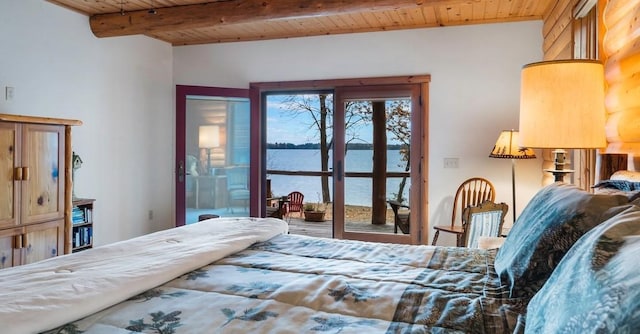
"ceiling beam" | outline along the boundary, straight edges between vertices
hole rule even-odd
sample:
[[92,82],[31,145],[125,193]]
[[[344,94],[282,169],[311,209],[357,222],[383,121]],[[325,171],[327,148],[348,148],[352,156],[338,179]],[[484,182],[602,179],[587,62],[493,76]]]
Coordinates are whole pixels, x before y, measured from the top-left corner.
[[219,25],[225,25],[261,21],[331,15],[362,11],[372,11],[387,10],[425,6],[444,6],[465,3],[477,3],[481,0],[308,0],[222,0],[215,2],[171,7],[157,8],[155,15],[146,10],[133,11],[121,13],[98,14],[90,17],[90,24],[92,32],[98,37],[107,37],[132,35],[175,30],[204,28]]

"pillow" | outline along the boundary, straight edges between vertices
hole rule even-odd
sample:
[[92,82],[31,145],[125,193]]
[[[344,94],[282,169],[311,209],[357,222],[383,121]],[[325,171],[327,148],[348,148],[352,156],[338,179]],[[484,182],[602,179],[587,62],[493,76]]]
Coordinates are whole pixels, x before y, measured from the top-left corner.
[[619,180],[636,181],[640,181],[640,172],[627,170],[621,170],[613,173],[610,178],[612,180]]
[[570,250],[541,290],[536,294],[528,305],[525,329],[526,333],[637,333],[640,328],[640,268],[637,263],[640,258],[640,207],[628,206],[626,210],[593,229],[582,237]]
[[597,195],[591,194],[573,185],[557,182],[542,189],[536,194],[525,208],[510,231],[504,243],[497,253],[495,261],[495,268],[503,283],[507,284],[510,291],[510,297],[529,299],[539,290],[551,274],[553,270],[573,244],[585,233],[594,227],[622,210],[621,205],[628,203],[627,197],[620,195]]
[[626,191],[635,191],[640,190],[640,182],[636,181],[616,180],[603,180],[592,187],[595,188],[606,188],[619,190]]
[[592,187],[599,194],[618,194],[627,196],[629,199],[629,201],[633,201],[639,196],[640,192],[640,182],[635,181],[619,180],[605,180],[598,183]]

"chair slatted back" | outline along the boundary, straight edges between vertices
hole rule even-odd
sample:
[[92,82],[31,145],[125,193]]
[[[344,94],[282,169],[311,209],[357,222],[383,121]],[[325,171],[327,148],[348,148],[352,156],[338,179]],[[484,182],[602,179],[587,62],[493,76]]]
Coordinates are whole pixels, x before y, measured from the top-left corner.
[[476,206],[472,206],[466,207],[463,211],[462,216],[464,240],[464,247],[478,248],[478,240],[482,237],[500,237],[504,222],[504,218],[508,209],[508,205],[504,203],[495,203],[492,201],[486,201]]
[[476,206],[486,201],[495,201],[495,190],[493,185],[489,180],[479,177],[474,177],[464,181],[457,189],[454,199],[452,214],[451,227],[455,226],[457,221],[461,221],[462,210],[470,206]]
[[289,193],[288,196],[289,203],[288,204],[288,212],[302,212],[304,196],[301,192],[295,191]]

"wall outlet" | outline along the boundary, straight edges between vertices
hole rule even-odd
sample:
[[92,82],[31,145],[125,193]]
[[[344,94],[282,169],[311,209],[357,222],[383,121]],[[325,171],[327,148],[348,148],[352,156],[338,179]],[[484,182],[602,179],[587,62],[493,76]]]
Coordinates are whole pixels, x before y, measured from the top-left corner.
[[151,220],[153,219],[153,210],[149,210],[148,213],[148,219]]
[[459,168],[459,158],[444,158],[444,168]]

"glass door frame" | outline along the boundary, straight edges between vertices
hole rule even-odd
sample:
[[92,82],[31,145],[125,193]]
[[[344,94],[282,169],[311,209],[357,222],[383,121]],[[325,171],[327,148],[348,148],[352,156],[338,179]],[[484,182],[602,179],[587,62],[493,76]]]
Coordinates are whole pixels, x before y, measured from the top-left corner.
[[[260,200],[266,198],[266,100],[265,93],[272,92],[293,92],[297,93],[306,91],[333,90],[342,87],[351,87],[366,86],[371,87],[383,85],[416,85],[421,94],[417,102],[417,107],[413,105],[415,112],[420,114],[419,121],[412,122],[412,143],[419,142],[415,147],[420,147],[420,158],[412,161],[411,170],[420,175],[412,181],[412,193],[410,205],[416,209],[415,215],[412,210],[413,229],[417,232],[407,236],[389,239],[387,236],[374,241],[381,241],[418,244],[427,244],[429,239],[428,204],[428,105],[429,84],[431,80],[430,75],[415,75],[412,76],[378,77],[367,78],[337,79],[279,82],[262,82],[250,84],[250,94],[252,122],[251,178],[252,190],[255,185],[258,196],[255,202],[252,197],[252,211],[256,205],[256,215],[263,218],[266,214],[266,201]],[[344,234],[337,235],[334,225],[333,238],[344,237]],[[334,94],[334,104],[337,99]]]
[[[186,203],[186,187],[185,183],[186,177],[185,165],[186,149],[186,105],[188,96],[201,96],[231,98],[249,98],[249,90],[245,89],[199,86],[176,85],[176,115],[175,124],[176,124],[175,153],[175,227],[185,225]],[[250,204],[258,201],[257,200],[256,192],[252,189],[255,182],[251,177],[249,181],[250,189]],[[253,205],[250,205],[250,215],[255,216],[255,209]],[[252,156],[254,150],[252,146],[251,151]],[[252,122],[251,126],[253,130],[254,122]],[[251,138],[252,144],[255,138]],[[250,172],[252,176],[254,172]]]
[[[411,211],[410,220],[410,234],[387,234],[349,231],[345,230],[345,223],[344,210],[337,210],[345,206],[345,178],[346,174],[345,167],[346,144],[345,139],[345,104],[346,100],[388,99],[409,97],[411,101],[411,147],[421,148],[422,129],[421,92],[420,84],[401,84],[395,85],[359,86],[355,87],[337,87],[334,92],[334,137],[335,143],[333,152],[334,188],[334,238],[343,239],[350,239],[411,244],[418,244],[423,227],[419,225],[417,217],[422,217],[421,192],[421,187],[412,187],[409,195]],[[421,165],[424,158],[422,154],[423,150],[411,150],[410,168],[411,184],[420,184],[421,176]]]

